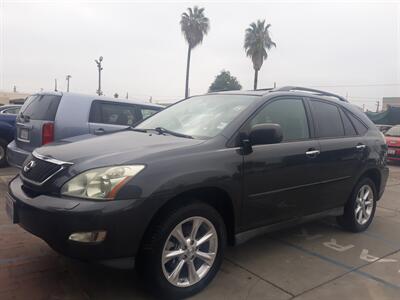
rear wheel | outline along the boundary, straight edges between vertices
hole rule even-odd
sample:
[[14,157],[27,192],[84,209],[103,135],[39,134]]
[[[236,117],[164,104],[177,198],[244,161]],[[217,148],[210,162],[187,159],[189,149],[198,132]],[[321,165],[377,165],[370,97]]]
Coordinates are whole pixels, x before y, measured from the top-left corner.
[[1,139],[0,140],[0,167],[6,166],[7,165],[6,154],[7,146],[7,142]]
[[207,286],[219,270],[222,261],[226,238],[226,232],[224,223],[218,212],[212,207],[203,203],[196,202],[166,213],[158,224],[154,225],[147,235],[138,261],[138,269],[142,274],[149,288],[163,298],[185,298],[195,294]]
[[359,232],[364,231],[368,228],[372,221],[375,213],[376,207],[376,201],[377,197],[376,188],[374,182],[369,178],[364,178],[359,181],[354,190],[350,198],[345,207],[344,215],[338,218],[338,223],[344,228],[353,232]]

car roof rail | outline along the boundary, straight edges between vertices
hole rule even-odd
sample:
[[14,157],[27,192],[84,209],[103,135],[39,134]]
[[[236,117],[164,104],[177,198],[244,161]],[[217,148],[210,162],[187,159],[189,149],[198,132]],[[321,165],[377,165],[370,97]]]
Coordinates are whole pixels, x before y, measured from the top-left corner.
[[308,88],[295,86],[283,86],[285,87],[276,88],[271,91],[302,91],[312,93],[316,95],[332,97],[336,98],[341,101],[346,102],[348,102],[348,100],[343,97],[336,94],[331,93],[315,89]]

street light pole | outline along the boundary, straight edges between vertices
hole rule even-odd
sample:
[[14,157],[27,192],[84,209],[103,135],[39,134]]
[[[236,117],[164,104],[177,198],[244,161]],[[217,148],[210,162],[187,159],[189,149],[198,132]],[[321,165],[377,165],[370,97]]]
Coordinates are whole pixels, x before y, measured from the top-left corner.
[[71,75],[67,75],[66,77],[67,85],[67,92],[69,92],[69,88],[70,78],[72,78],[72,76]]
[[98,60],[96,58],[95,61],[97,65],[98,71],[98,88],[97,93],[100,97],[103,93],[101,90],[101,71],[103,70],[102,66],[102,62],[103,58],[101,55]]

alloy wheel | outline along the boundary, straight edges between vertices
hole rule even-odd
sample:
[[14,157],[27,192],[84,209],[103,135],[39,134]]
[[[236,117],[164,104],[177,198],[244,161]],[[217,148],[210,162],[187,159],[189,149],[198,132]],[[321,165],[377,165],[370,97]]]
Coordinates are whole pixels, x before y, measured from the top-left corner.
[[371,217],[373,209],[374,202],[374,196],[372,188],[368,185],[363,185],[359,190],[356,197],[355,218],[358,224],[363,225],[368,222]]
[[189,287],[201,281],[209,272],[214,263],[218,249],[218,236],[214,226],[209,220],[199,216],[195,216],[184,220],[175,227],[167,239],[164,246],[162,254],[162,267],[164,275],[169,282],[175,286],[180,287]]

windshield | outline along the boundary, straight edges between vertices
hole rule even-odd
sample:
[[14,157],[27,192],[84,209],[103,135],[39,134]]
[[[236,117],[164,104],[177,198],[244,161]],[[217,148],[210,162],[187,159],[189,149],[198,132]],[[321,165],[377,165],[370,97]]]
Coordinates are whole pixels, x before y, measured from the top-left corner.
[[393,136],[400,137],[400,126],[397,126],[393,127],[386,132],[385,135],[389,136]]
[[207,95],[194,97],[180,102],[160,112],[139,124],[136,128],[141,129],[146,129],[163,128],[178,133],[198,138],[211,138],[218,134],[244,110],[251,104],[259,98],[257,96],[239,95],[219,94],[217,95]]

